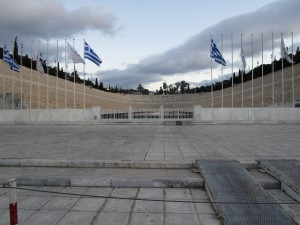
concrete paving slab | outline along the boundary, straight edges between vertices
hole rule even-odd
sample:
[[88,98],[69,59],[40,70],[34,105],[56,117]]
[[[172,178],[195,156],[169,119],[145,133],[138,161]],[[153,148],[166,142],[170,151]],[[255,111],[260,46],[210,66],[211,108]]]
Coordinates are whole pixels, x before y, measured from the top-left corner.
[[111,188],[106,188],[92,187],[88,189],[85,193],[85,195],[101,196],[109,196],[113,189]]
[[[27,210],[19,209],[18,212],[18,224],[23,224],[24,222],[25,221],[31,216],[35,213],[35,210]],[[0,215],[0,225],[9,225],[10,223],[10,217],[9,212],[7,209],[5,213]]]
[[101,198],[96,198],[82,197],[72,208],[72,210],[79,211],[92,211],[96,212],[97,211],[101,208],[105,201],[105,199]]
[[187,214],[196,213],[196,211],[194,203],[175,202],[174,202],[165,202],[165,209],[166,213],[176,213]]
[[164,190],[161,188],[140,188],[138,194],[137,198],[144,198],[148,199],[146,198],[153,199],[163,199],[164,197]]
[[188,225],[196,225],[201,224],[200,222],[197,214],[174,214],[168,213],[167,215],[166,213],[165,224],[166,225],[183,225],[181,224]]
[[120,197],[135,198],[137,194],[138,190],[137,188],[114,188],[114,189],[111,194],[111,197]]
[[104,208],[103,209],[104,212],[123,212],[130,213],[134,204],[134,200],[118,199],[109,199],[106,204]]
[[211,204],[209,203],[195,203],[196,207],[197,213],[202,214],[214,214],[215,212]]
[[71,212],[67,212],[64,216],[57,224],[58,225],[90,225],[93,220],[93,219],[96,214],[95,212],[87,212],[79,211],[81,212],[75,211],[69,211]]
[[165,194],[166,192],[165,199],[168,200],[192,200],[192,196],[190,190],[191,189],[183,188],[168,188],[170,189],[165,189]]
[[0,215],[4,213],[4,212],[8,210],[8,209],[3,208],[2,210],[0,207]]
[[[60,192],[63,193],[59,196],[67,196],[72,197],[74,196],[69,194],[74,194],[83,195],[88,189],[88,187],[66,187]],[[67,194],[62,194],[65,193]]]
[[[7,193],[1,196],[0,197],[0,209],[4,209],[8,207],[9,205],[9,194]],[[28,196],[21,196],[17,195],[17,201],[19,202],[23,200],[23,199],[27,197]]]
[[39,209],[41,208],[51,200],[51,197],[33,196],[27,196],[27,197],[20,201],[19,200],[18,207],[18,208],[23,209],[30,209],[34,210]]
[[205,190],[201,188],[196,188],[198,189],[190,189],[191,193],[193,199],[197,201],[197,200],[201,201],[199,200],[209,200],[209,198]]
[[41,224],[45,225],[56,224],[66,213],[66,211],[56,211],[40,210],[42,211],[37,211],[31,216],[23,222],[23,225],[41,225]]
[[164,224],[164,215],[161,213],[133,213],[132,217],[132,221],[131,221],[130,225],[139,225],[143,224],[152,225],[160,225]]
[[130,213],[113,212],[101,212],[99,217],[97,223],[94,224],[97,225],[127,225],[128,223]]
[[47,210],[62,211],[69,210],[78,200],[79,202],[79,198],[73,197],[65,197],[61,196],[59,197],[55,197],[53,198],[45,204],[42,208],[42,209]]
[[216,225],[221,225],[221,223],[217,216],[212,214],[203,214],[199,215],[198,213],[200,224]]
[[[136,202],[135,200],[135,205],[133,211],[139,213],[160,213],[164,211],[164,203],[163,201],[159,202],[149,201],[143,201],[137,200]],[[152,197],[151,199],[153,199]]]
[[7,208],[9,203],[9,198],[7,193],[6,195],[4,195],[0,196],[0,208],[3,209],[3,208]]
[[9,191],[8,190],[7,188],[0,188],[0,196],[5,194]]

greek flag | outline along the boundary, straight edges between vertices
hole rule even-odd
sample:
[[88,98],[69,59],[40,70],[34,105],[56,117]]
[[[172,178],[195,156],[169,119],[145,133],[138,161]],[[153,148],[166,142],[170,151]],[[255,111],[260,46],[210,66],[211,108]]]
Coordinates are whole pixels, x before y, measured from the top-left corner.
[[4,62],[5,62],[10,65],[11,65],[12,61],[12,59],[11,59],[9,54],[9,50],[6,49],[6,46],[4,46]]
[[216,62],[223,65],[224,66],[226,66],[226,62],[222,56],[222,55],[218,49],[216,45],[211,38],[211,48],[210,57],[215,59],[215,63]]
[[293,62],[289,55],[288,54],[287,50],[285,46],[285,44],[283,38],[281,38],[281,57],[286,59],[288,61],[286,62],[292,63],[293,63]]
[[11,58],[9,52],[6,48],[6,46],[4,46],[4,62],[5,62],[10,65],[10,69],[16,71],[16,72],[20,72],[20,68],[18,64],[14,61]]
[[98,66],[102,63],[102,61],[98,56],[93,50],[94,49],[91,49],[89,45],[85,42],[84,51],[84,58],[86,58],[93,62]]
[[11,65],[11,70],[13,70],[17,72],[20,72],[20,67],[14,60],[13,63]]

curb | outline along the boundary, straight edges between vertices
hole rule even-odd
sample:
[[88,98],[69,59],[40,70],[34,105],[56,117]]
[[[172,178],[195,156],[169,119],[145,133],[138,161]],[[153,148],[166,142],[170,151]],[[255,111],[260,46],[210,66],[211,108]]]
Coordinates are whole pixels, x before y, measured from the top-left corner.
[[[77,168],[132,168],[139,169],[137,168],[150,169],[189,169],[197,167],[194,160],[194,162],[185,161],[183,162],[177,162],[155,161],[133,161],[111,160],[64,160],[42,159],[0,159],[0,166],[26,167],[54,167]],[[247,169],[258,169],[258,162],[253,160],[254,161],[239,162]]]
[[193,164],[192,162],[172,162],[150,161],[126,161],[104,160],[63,160],[41,159],[0,159],[0,166],[31,167],[52,167],[87,168],[140,168],[163,169],[188,169],[192,168]]
[[[151,178],[143,178],[139,179],[133,178],[122,178],[100,177],[96,178],[92,177],[73,177],[51,176],[36,176],[23,175],[16,177],[17,186],[52,186],[75,187],[100,187],[123,188],[204,188],[204,180],[201,178]],[[0,177],[0,181],[4,181],[7,180],[7,177]]]

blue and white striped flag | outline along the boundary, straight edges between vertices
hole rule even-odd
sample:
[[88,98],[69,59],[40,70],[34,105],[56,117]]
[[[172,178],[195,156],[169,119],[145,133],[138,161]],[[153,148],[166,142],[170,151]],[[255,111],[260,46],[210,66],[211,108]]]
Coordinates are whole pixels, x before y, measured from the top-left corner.
[[11,70],[13,70],[17,72],[20,72],[20,67],[14,60],[13,63],[11,65]]
[[20,72],[20,68],[18,64],[12,59],[11,58],[9,52],[10,51],[6,49],[6,46],[4,46],[4,62],[5,62],[10,65],[10,69],[16,71],[16,72]]
[[102,63],[102,61],[99,57],[87,43],[85,41],[84,52],[84,58],[86,58],[93,62],[98,66]]
[[11,65],[12,61],[12,59],[11,59],[9,54],[9,50],[6,49],[6,46],[4,46],[4,62],[5,62],[10,65]]
[[218,49],[216,45],[211,38],[211,48],[210,57],[215,59],[215,63],[216,62],[223,65],[224,66],[226,66],[226,62],[222,55]]

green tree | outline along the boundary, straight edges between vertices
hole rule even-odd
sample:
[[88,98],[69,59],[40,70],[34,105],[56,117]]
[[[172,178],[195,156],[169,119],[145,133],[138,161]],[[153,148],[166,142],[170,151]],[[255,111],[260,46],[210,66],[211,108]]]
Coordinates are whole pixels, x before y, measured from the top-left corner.
[[20,63],[20,56],[18,54],[18,45],[17,40],[18,36],[16,36],[14,42],[13,52],[14,58],[18,63],[19,65]]
[[99,88],[98,81],[96,77],[94,88],[97,89]]
[[180,82],[177,82],[175,83],[176,89],[175,91],[178,91],[180,86]]
[[180,85],[180,89],[182,94],[185,93],[186,93],[187,83],[185,81],[181,81]]
[[99,85],[99,90],[103,90],[103,83],[101,81]]
[[163,89],[165,94],[167,94],[167,92],[168,86],[166,82],[163,82]]
[[140,93],[142,93],[144,89],[144,88],[140,83],[137,88],[137,91]]
[[158,93],[161,95],[163,94],[163,90],[161,86],[160,89]]

